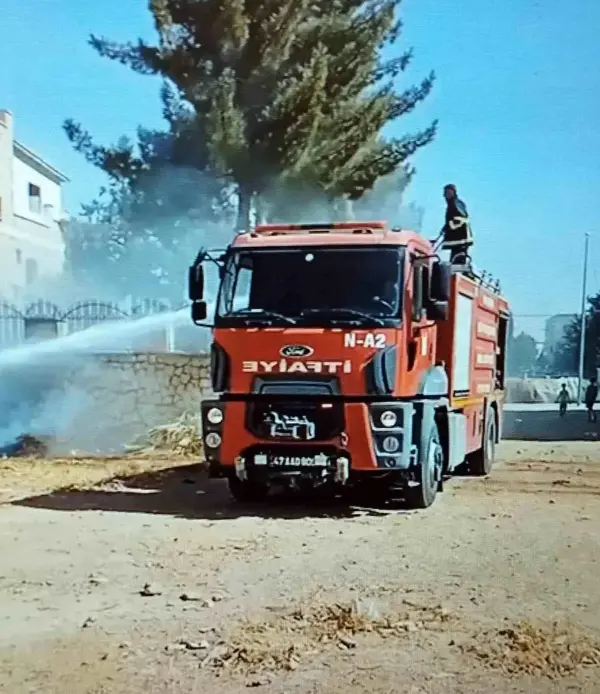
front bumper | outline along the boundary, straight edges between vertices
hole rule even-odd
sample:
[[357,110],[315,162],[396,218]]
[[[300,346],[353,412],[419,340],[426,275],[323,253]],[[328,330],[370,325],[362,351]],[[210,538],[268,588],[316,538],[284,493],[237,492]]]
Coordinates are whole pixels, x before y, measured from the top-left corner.
[[[343,430],[333,437],[325,440],[300,441],[277,438],[260,438],[249,430],[247,414],[248,401],[211,400],[202,402],[203,438],[206,458],[211,476],[218,477],[239,473],[267,477],[298,474],[333,477],[338,481],[346,480],[353,471],[369,472],[404,471],[411,469],[417,461],[417,447],[415,443],[415,426],[418,410],[412,401],[359,402],[349,401],[343,403]],[[275,457],[289,459],[289,464],[273,463]],[[319,457],[304,464],[302,458]],[[215,410],[219,410],[223,416],[215,417]]]
[[[276,480],[282,482],[287,480],[300,478],[313,483],[318,482],[325,483],[332,482],[339,485],[346,484],[350,477],[350,458],[342,452],[332,450],[330,456],[319,453],[324,458],[321,465],[314,465],[315,455],[308,456],[304,450],[303,454],[297,455],[281,456],[273,455],[272,459],[287,457],[291,460],[290,465],[284,466],[268,464],[269,455],[265,454],[253,454],[240,455],[234,462],[235,475],[241,480],[271,481]],[[295,464],[295,461],[306,461],[311,460],[311,465]],[[265,460],[262,464],[256,461],[261,459]]]

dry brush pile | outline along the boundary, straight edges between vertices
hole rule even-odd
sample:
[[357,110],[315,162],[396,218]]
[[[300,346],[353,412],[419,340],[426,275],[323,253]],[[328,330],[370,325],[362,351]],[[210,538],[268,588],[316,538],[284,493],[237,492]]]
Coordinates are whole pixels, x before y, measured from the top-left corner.
[[182,457],[197,458],[202,455],[203,449],[201,435],[201,425],[199,415],[190,413],[183,413],[176,421],[154,427],[138,438],[127,447],[128,452],[137,456],[146,454],[167,453]]
[[268,672],[295,670],[303,661],[319,654],[328,648],[336,648],[343,651],[353,650],[359,646],[359,638],[371,635],[381,638],[405,638],[414,633],[427,629],[442,629],[454,619],[442,606],[428,607],[409,607],[405,612],[388,616],[380,616],[372,610],[366,610],[357,602],[350,604],[330,604],[318,603],[283,612],[268,620],[243,622],[218,646],[204,659],[204,664],[214,668],[257,674]]
[[533,624],[529,622],[521,622],[511,627],[481,633],[469,644],[463,647],[463,652],[477,658],[488,667],[499,670],[510,676],[528,675],[556,679],[571,675],[582,667],[600,667],[600,640],[592,635],[568,625],[560,626],[556,623],[549,626]]

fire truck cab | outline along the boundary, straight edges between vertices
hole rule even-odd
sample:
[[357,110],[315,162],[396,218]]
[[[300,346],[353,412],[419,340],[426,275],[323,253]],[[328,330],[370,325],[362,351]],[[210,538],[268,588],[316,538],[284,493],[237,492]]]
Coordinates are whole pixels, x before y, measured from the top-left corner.
[[210,257],[219,264],[220,283],[214,315],[211,369],[214,397],[202,403],[203,442],[211,477],[227,477],[234,498],[245,501],[263,500],[273,485],[339,490],[376,488],[402,493],[411,507],[431,506],[446,477],[462,467],[479,476],[490,473],[501,432],[505,377],[505,354],[509,308],[498,288],[468,269],[462,271],[439,259],[430,241],[414,232],[389,227],[385,222],[354,221],[334,224],[264,224],[238,236],[218,258],[202,251],[190,269],[189,286],[193,321],[199,324],[207,318],[203,265]]

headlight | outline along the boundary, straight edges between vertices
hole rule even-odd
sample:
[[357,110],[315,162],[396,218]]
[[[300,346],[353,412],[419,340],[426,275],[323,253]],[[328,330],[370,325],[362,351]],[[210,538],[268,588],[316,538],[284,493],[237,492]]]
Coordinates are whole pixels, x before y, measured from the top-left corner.
[[381,414],[380,418],[380,422],[382,426],[387,428],[391,428],[395,426],[398,420],[397,414],[390,410],[386,410]]
[[389,436],[384,438],[382,444],[383,450],[387,453],[391,454],[395,453],[399,450],[400,446],[400,442],[398,438],[393,436]]
[[205,445],[210,448],[216,448],[220,445],[222,440],[220,434],[213,432],[211,432],[206,435],[205,440]]
[[221,409],[215,407],[208,410],[207,417],[208,422],[214,425],[217,425],[223,422],[223,413]]

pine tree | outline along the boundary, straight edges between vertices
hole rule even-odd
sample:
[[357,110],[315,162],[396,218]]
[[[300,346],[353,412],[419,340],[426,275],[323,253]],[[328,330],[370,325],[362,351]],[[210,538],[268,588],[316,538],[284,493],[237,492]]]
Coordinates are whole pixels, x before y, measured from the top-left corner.
[[303,182],[312,177],[331,197],[346,196],[355,201],[373,187],[378,179],[394,173],[401,167],[408,181],[415,172],[408,164],[408,159],[420,148],[431,142],[436,134],[437,122],[420,132],[399,138],[385,139],[380,133],[385,126],[411,111],[429,95],[434,83],[433,72],[417,86],[397,93],[394,82],[410,65],[413,54],[410,50],[390,60],[382,59],[383,51],[396,43],[401,33],[402,24],[398,17],[400,0],[373,0],[369,2],[358,0],[319,0],[319,20],[313,26],[309,43],[325,45],[329,56],[328,79],[324,88],[329,96],[316,142],[318,147],[305,159],[307,168],[298,175]]
[[[185,123],[184,132],[192,137],[197,149],[195,166],[235,185],[239,198],[237,229],[247,227],[252,201],[260,194],[268,196],[274,186],[318,192],[331,199],[343,196],[356,200],[380,178],[403,166],[410,176],[407,160],[416,150],[434,139],[436,124],[412,136],[384,140],[381,128],[413,109],[432,90],[433,74],[416,87],[399,94],[394,89],[395,78],[410,65],[411,53],[383,62],[380,52],[398,39],[401,25],[397,19],[398,0],[151,0],[150,6],[158,36],[157,44],[118,44],[93,36],[90,43],[103,56],[123,63],[139,73],[163,76],[168,86],[169,114],[173,138],[174,123]],[[88,134],[73,123],[67,123],[67,133],[76,145],[103,168],[109,167],[136,181],[149,169],[128,148],[92,154],[94,147]]]
[[[252,0],[245,3],[238,0],[152,0],[150,5],[159,39],[155,47],[143,43],[119,45],[97,37],[91,37],[91,44],[101,55],[121,62],[138,72],[163,76],[172,87],[171,101],[191,106],[212,171],[235,182],[240,200],[239,226],[246,226],[252,196],[289,161],[295,158],[291,150],[302,145],[301,139],[294,139],[307,126],[280,130],[280,138],[273,137],[277,127],[270,127],[274,113],[283,108],[277,96],[286,85],[286,106],[291,104],[301,112],[303,121],[311,120],[305,114],[324,97],[321,86],[324,61],[317,46],[301,65],[294,65],[293,75],[289,68],[291,51],[301,24],[306,21],[311,0]],[[286,152],[280,143],[288,143]]]
[[[233,211],[231,184],[216,177],[209,168],[206,147],[192,112],[183,108],[174,100],[170,89],[165,86],[162,93],[164,115],[170,127],[165,133],[138,128],[136,143],[122,137],[112,148],[94,144],[91,135],[73,121],[65,122],[65,130],[74,147],[91,163],[106,171],[110,182],[91,203],[83,206],[81,215],[88,224],[72,224],[66,235],[71,274],[76,277],[89,276],[86,283],[101,286],[109,280],[112,285],[118,284],[122,294],[142,291],[150,297],[154,287],[160,296],[181,300],[181,274],[191,249],[215,241],[224,226],[231,227]],[[103,242],[99,248],[95,226],[101,228]],[[106,256],[101,262],[100,253]]]

